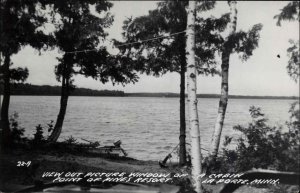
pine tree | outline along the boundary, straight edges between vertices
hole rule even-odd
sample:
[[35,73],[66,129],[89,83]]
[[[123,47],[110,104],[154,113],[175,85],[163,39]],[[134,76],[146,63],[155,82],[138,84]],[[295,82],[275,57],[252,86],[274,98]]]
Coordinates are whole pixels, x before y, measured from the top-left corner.
[[[120,46],[123,55],[133,60],[133,64],[135,69],[143,73],[150,74],[156,76],[160,76],[168,72],[177,72],[180,76],[180,115],[179,160],[180,165],[186,164],[186,141],[185,98],[185,84],[186,60],[185,50],[186,44],[186,39],[185,32],[187,24],[187,15],[186,8],[189,2],[185,1],[166,1],[158,3],[157,9],[150,11],[148,15],[135,18],[130,18],[125,20],[123,28],[123,36],[126,42],[120,42],[116,41],[116,46],[126,44],[126,46]],[[195,50],[196,54],[197,68],[198,73],[203,74],[213,74],[217,73],[216,69],[215,54],[221,41],[219,34],[216,31],[220,32],[224,30],[229,20],[228,13],[219,18],[210,18],[206,19],[200,18],[195,18],[196,41]],[[211,1],[197,2],[197,11],[205,11],[213,8],[215,3]],[[141,41],[141,43],[129,44],[126,43]],[[144,41],[142,40],[157,38],[151,41]],[[161,36],[170,36],[162,39]]]
[[[108,34],[105,32],[105,28],[110,27],[113,21],[113,18],[108,11],[112,7],[112,3],[107,1],[87,0],[83,1],[79,0],[54,0],[49,3],[50,8],[51,6],[53,22],[56,28],[54,33],[56,41],[56,45],[63,54],[61,58],[58,59],[59,63],[56,67],[55,71],[58,81],[62,82],[61,93],[60,108],[54,128],[47,141],[53,142],[57,140],[61,133],[66,112],[68,100],[70,93],[75,87],[73,84],[75,75],[82,75],[86,77],[91,77],[104,83],[111,81],[114,83],[121,83],[123,84],[136,81],[137,79],[136,75],[128,65],[129,60],[119,55],[115,56],[110,55],[101,42],[105,40]],[[98,16],[92,13],[92,7],[94,7]]]
[[19,68],[17,69],[10,69],[11,64],[11,56],[18,53],[23,46],[29,45],[37,49],[45,48],[45,46],[51,44],[51,38],[38,29],[40,27],[46,22],[46,18],[38,13],[37,9],[45,8],[43,4],[36,0],[27,1],[17,0],[1,0],[0,3],[0,50],[0,54],[4,59],[1,60],[1,72],[3,76],[4,88],[3,99],[1,113],[2,145],[9,145],[10,141],[10,128],[9,119],[10,89],[10,81],[14,79],[24,80],[28,75],[28,70]]

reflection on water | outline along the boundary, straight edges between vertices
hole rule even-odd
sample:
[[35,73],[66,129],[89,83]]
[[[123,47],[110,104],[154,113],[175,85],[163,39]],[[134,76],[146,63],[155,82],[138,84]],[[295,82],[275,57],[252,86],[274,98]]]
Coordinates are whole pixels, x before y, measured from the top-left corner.
[[[178,144],[179,130],[179,98],[126,97],[70,97],[61,138],[62,140],[72,135],[75,138],[83,138],[92,141],[100,141],[100,145],[107,145],[119,139],[123,142],[123,147],[128,152],[130,157],[146,160],[157,160],[162,159]],[[236,124],[246,125],[251,121],[248,110],[251,105],[260,106],[272,124],[279,125],[283,125],[289,116],[288,111],[293,100],[242,99],[230,99],[228,105],[224,126],[223,135],[237,135],[238,133],[231,128]],[[37,124],[47,124],[51,119],[55,121],[59,110],[59,96],[11,96],[11,104],[10,113],[18,112],[20,125],[26,129],[26,136],[32,137]],[[201,135],[201,142],[204,148],[208,149],[217,113],[218,99],[206,99],[200,98],[198,104]]]

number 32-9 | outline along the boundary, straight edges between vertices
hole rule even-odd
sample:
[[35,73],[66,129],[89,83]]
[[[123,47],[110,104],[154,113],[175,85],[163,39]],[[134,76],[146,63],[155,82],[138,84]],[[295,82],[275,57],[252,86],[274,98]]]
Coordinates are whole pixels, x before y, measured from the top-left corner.
[[18,161],[17,163],[17,167],[25,167],[23,166],[29,167],[31,163],[31,161],[26,162],[24,161]]

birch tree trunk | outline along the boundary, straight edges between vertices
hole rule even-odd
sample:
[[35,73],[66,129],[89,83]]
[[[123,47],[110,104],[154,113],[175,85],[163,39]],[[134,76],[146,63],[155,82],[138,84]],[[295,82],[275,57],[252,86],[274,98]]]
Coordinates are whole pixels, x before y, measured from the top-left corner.
[[189,1],[189,4],[187,12],[188,13],[187,22],[187,33],[186,48],[187,70],[188,97],[189,120],[191,140],[191,145],[192,177],[192,181],[195,191],[198,193],[202,192],[201,187],[201,178],[198,178],[201,173],[201,160],[200,137],[199,124],[197,107],[196,88],[196,78],[197,72],[196,74],[195,57],[195,29],[196,5],[196,1]]
[[228,28],[228,35],[225,41],[223,50],[222,51],[222,57],[221,74],[222,78],[221,89],[221,93],[218,110],[218,113],[216,122],[212,138],[211,145],[210,156],[211,154],[212,159],[215,159],[218,153],[219,146],[224,122],[225,116],[228,100],[228,88],[229,90],[228,82],[229,72],[228,74],[229,66],[229,61],[231,52],[229,40],[228,37],[235,33],[236,29],[237,16],[236,1],[228,1],[228,3],[230,7],[230,22]]

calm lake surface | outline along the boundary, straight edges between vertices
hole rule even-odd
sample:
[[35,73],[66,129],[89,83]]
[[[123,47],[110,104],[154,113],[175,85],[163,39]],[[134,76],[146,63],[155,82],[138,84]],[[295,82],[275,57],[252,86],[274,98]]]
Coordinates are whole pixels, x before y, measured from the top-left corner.
[[[110,145],[115,141],[120,139],[122,142],[122,147],[128,152],[130,157],[145,160],[161,160],[178,144],[179,130],[179,98],[162,98],[140,97],[70,97],[68,105],[63,129],[60,140],[66,139],[71,135],[80,142],[82,138],[92,141],[100,141],[100,145]],[[228,135],[237,137],[240,133],[231,129],[236,124],[247,125],[251,120],[248,109],[252,104],[261,108],[272,125],[284,125],[289,117],[288,111],[293,100],[246,99],[230,99],[228,105],[223,132],[223,136]],[[38,124],[46,125],[51,119],[55,121],[59,110],[60,97],[56,96],[11,96],[11,104],[10,113],[18,112],[20,126],[26,129],[25,136],[32,137],[35,132],[35,126]],[[202,147],[208,149],[217,113],[218,99],[212,99],[200,98],[198,104]],[[174,157],[172,161],[177,161]],[[207,153],[203,150],[203,154]]]

